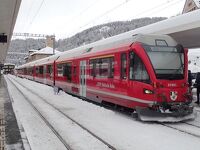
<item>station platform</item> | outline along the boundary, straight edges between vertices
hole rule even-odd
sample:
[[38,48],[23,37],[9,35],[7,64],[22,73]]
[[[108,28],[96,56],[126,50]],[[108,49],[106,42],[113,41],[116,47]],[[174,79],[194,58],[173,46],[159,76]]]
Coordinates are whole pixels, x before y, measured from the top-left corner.
[[22,140],[17,122],[13,109],[12,105],[12,101],[10,100],[5,81],[3,75],[0,75],[0,150],[12,150],[17,149],[22,150],[24,149]]

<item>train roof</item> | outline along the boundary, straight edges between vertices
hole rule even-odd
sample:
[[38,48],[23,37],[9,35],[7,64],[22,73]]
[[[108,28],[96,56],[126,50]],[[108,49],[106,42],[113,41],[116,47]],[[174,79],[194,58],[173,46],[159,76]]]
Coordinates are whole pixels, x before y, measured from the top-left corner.
[[146,34],[137,34],[133,35],[122,34],[118,35],[105,39],[86,45],[76,48],[48,57],[31,62],[28,63],[18,67],[16,68],[18,69],[26,67],[30,67],[36,65],[40,65],[53,63],[55,60],[58,61],[65,61],[66,59],[79,58],[87,56],[89,54],[93,54],[102,51],[106,50],[111,49],[119,48],[123,46],[130,46],[132,43],[137,42],[138,42],[149,45],[153,45],[157,44],[154,42],[157,40],[162,40],[166,41],[167,45],[170,46],[176,46],[177,44],[175,40],[169,36],[167,35]]
[[130,46],[132,43],[137,42],[138,42],[149,45],[153,45],[157,44],[154,42],[157,40],[164,40],[166,41],[168,46],[175,46],[177,45],[176,41],[172,38],[170,36],[166,35],[146,34],[141,34],[131,35],[127,36],[127,35],[122,34],[120,35],[114,36],[107,39],[104,39],[93,43],[69,50],[62,53],[58,59],[58,61],[62,61],[66,59],[66,58],[83,57],[89,55],[87,54],[97,53],[97,52],[106,50],[111,49],[119,48],[123,46]]
[[[44,47],[46,48],[41,48],[43,49],[35,51],[29,55],[32,55],[30,56],[37,54],[53,54],[55,51],[55,55],[56,54],[61,52],[57,50],[53,50],[53,48],[51,47]],[[53,53],[53,51],[54,51],[54,52]]]
[[33,67],[35,65],[41,64],[40,65],[53,63],[59,56],[60,53],[49,57],[47,57],[43,58],[35,61],[24,64],[20,66],[16,67],[16,69],[20,69],[26,67]]

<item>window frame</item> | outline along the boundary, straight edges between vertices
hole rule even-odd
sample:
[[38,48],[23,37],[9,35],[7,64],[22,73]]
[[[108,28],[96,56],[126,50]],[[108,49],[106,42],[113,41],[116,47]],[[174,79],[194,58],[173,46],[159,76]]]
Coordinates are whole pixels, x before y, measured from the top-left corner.
[[93,77],[94,78],[114,78],[114,56],[106,56],[108,57],[104,56],[106,57],[93,58],[89,60],[89,68],[90,66],[89,71],[90,69],[89,74],[89,75]]
[[[128,58],[129,63],[127,64],[129,64],[128,68],[129,68],[128,72],[128,76],[129,80],[134,81],[136,81],[144,83],[149,84],[151,83],[151,79],[146,67],[144,63],[141,58],[142,57],[140,57],[132,50],[130,51],[129,52],[129,60]],[[134,75],[132,79],[130,75],[131,75],[130,70],[131,72],[131,66],[133,66],[133,74],[132,72],[133,76],[136,69],[135,68],[135,58],[137,57],[139,61],[137,62],[141,62],[142,68],[142,72],[143,72],[145,71],[148,77],[148,78],[147,80],[141,79],[136,79],[135,80]],[[133,53],[133,62],[131,62],[131,58],[130,57],[131,53]]]

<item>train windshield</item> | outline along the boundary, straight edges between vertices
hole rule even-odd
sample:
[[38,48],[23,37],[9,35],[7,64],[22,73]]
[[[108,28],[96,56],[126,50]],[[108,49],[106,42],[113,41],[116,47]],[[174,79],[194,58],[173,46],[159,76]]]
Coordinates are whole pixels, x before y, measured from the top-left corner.
[[161,46],[157,46],[143,45],[145,50],[147,53],[151,61],[155,71],[157,79],[170,79],[168,80],[183,79],[184,77],[184,52],[183,48],[179,45],[176,47]]

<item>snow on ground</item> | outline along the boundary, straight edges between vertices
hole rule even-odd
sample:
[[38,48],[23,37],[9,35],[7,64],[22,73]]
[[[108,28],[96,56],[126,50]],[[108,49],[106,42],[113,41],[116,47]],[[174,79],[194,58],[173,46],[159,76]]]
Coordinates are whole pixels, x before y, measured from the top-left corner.
[[[71,96],[63,92],[58,95],[54,95],[53,88],[48,86],[24,79],[19,78],[12,76],[7,77],[15,79],[38,94],[46,99],[57,107],[66,114],[85,126],[109,143],[115,147],[120,150],[134,150],[132,149],[141,150],[179,150],[177,149],[186,150],[190,149],[195,150],[199,150],[200,142],[200,138],[166,127],[156,123],[147,123],[138,121],[135,119],[124,115],[84,101],[77,98]],[[17,93],[12,85],[8,81],[8,87],[14,101],[14,109],[16,109],[18,113],[20,118],[17,118],[21,121],[23,126],[26,133],[32,149],[39,149],[43,150],[46,145],[51,145],[55,148],[50,147],[49,149],[62,149],[60,143],[50,132],[48,128],[41,128],[45,125],[38,116],[33,111],[29,104]],[[67,139],[70,141],[80,137],[79,133],[76,129],[72,128],[68,128],[68,122],[66,125],[60,126],[56,123],[59,119],[60,115],[54,114],[52,117],[51,108],[47,108],[47,106],[36,98],[32,98],[34,103],[39,107],[44,110],[45,115],[48,119],[55,120],[55,122],[50,122],[53,124],[67,137],[72,137],[72,139]],[[82,143],[75,143],[79,141],[73,143],[75,147],[76,144],[84,146],[83,148],[79,147],[80,150],[84,148],[88,141],[81,140]],[[177,126],[183,126],[180,122]],[[197,120],[198,124],[200,122]],[[32,97],[31,95],[28,96]]]
[[13,86],[7,81],[9,93],[10,93],[10,96],[14,102],[13,101],[13,106],[16,113],[17,113],[16,117],[17,116],[21,118],[16,118],[20,121],[24,128],[26,133],[27,138],[28,137],[30,145],[32,150],[46,150],[44,149],[53,150],[65,150],[65,148],[59,140],[52,134],[50,129],[45,127],[47,126],[46,125],[42,120],[35,112],[31,106],[24,100],[23,96],[19,94]]

